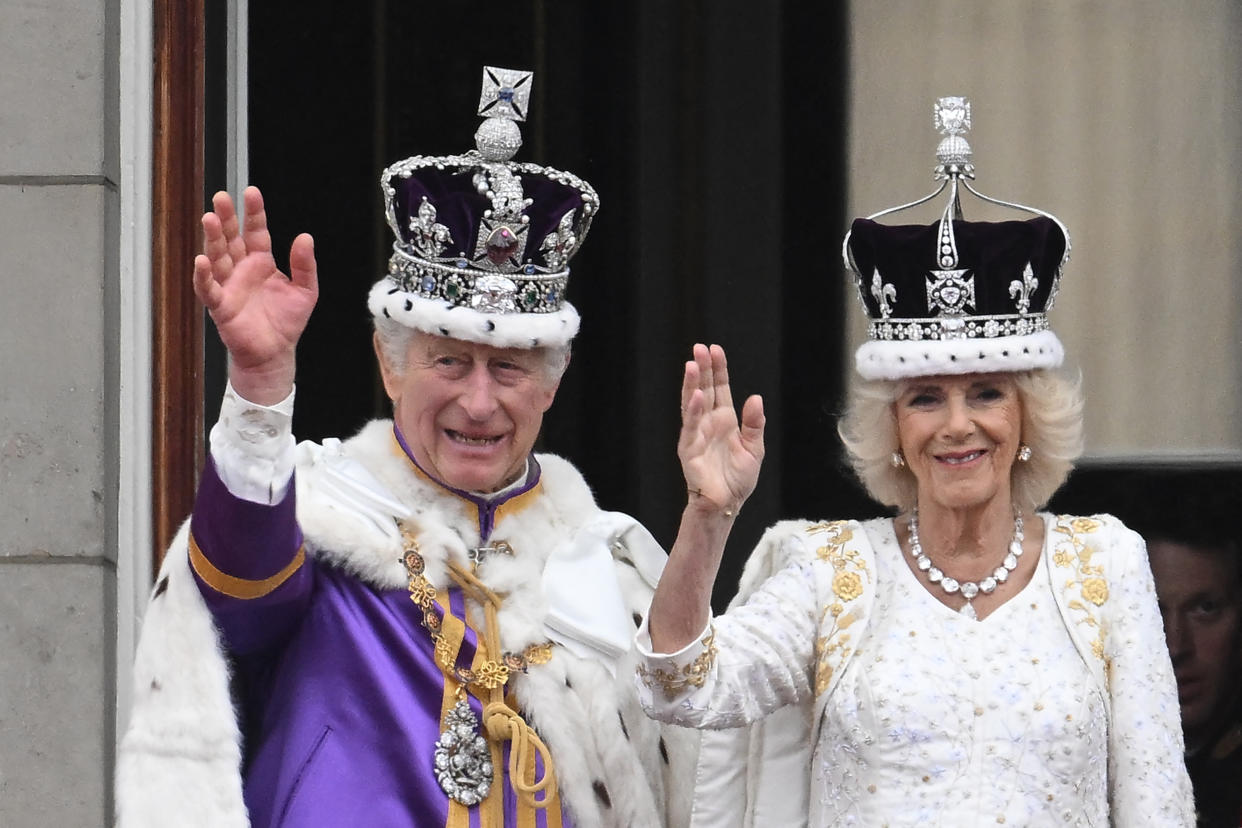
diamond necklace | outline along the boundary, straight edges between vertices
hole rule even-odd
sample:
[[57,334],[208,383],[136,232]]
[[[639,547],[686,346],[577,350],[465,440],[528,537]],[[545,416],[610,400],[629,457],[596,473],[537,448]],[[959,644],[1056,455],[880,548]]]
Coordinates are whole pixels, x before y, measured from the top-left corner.
[[1020,511],[1015,510],[1013,538],[1002,562],[990,575],[976,582],[961,582],[945,574],[935,566],[922,549],[918,532],[918,510],[916,506],[912,512],[909,525],[910,541],[910,553],[920,571],[925,572],[930,583],[939,583],[944,592],[950,594],[961,593],[966,602],[959,610],[960,614],[972,619],[978,619],[971,602],[979,593],[990,594],[1002,583],[1006,581],[1013,570],[1017,567],[1018,561],[1023,552],[1023,521]]

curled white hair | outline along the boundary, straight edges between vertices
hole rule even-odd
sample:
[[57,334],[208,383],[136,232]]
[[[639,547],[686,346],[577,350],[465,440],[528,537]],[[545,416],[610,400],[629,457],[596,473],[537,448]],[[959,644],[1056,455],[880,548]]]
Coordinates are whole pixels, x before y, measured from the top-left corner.
[[[1082,393],[1080,377],[1070,378],[1050,369],[1037,369],[1013,374],[1022,407],[1022,440],[1032,451],[1027,462],[1015,462],[1011,471],[1014,503],[1024,509],[1041,508],[1065,481],[1083,447]],[[839,422],[838,430],[847,450],[854,472],[872,497],[884,504],[906,512],[917,504],[917,481],[908,467],[894,468],[890,458],[900,447],[894,404],[904,386],[902,381],[867,380],[858,382],[852,387],[846,412]]]

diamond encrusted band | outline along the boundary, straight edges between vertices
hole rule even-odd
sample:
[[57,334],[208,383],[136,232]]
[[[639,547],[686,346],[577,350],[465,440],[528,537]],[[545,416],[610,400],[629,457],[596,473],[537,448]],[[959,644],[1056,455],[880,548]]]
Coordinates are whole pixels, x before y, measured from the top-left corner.
[[569,270],[543,275],[534,271],[508,274],[486,273],[470,267],[468,260],[463,257],[450,264],[419,260],[395,247],[389,262],[388,275],[394,286],[391,292],[400,290],[428,299],[442,299],[451,303],[493,313],[555,313],[562,308],[564,291],[568,281]]
[[1008,336],[1022,336],[1050,329],[1047,318],[1045,314],[1003,315],[961,317],[948,317],[929,319],[890,319],[870,322],[869,335],[872,340],[894,341],[989,339]]

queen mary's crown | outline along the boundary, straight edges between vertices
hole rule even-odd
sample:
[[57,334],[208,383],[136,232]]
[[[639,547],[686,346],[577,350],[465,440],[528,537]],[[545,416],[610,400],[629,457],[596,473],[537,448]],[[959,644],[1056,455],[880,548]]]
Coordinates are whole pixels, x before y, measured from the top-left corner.
[[475,133],[476,149],[454,156],[413,156],[384,169],[380,180],[387,220],[395,236],[387,276],[372,288],[369,303],[372,313],[433,334],[506,347],[532,347],[565,344],[578,332],[578,314],[564,296],[570,272],[569,261],[584,242],[600,201],[591,185],[569,172],[511,160],[522,144],[518,123],[525,119],[533,81],[531,72],[485,67],[478,114],[486,118]]
[[[934,125],[942,135],[934,177],[941,182],[937,190],[923,198],[854,220],[843,245],[843,256],[869,320],[868,339],[856,352],[856,369],[866,379],[898,379],[916,376],[1026,370],[1055,367],[1063,360],[1063,346],[1048,325],[1047,312],[1053,305],[1070,248],[1068,231],[1059,219],[1047,212],[983,195],[969,183],[976,175],[966,134],[971,126],[971,104],[963,97],[939,98],[934,109]],[[974,222],[963,220],[958,185],[986,202],[1035,215],[1025,220]],[[948,187],[948,201],[939,221],[930,225],[882,225],[876,219],[922,204],[940,195]]]

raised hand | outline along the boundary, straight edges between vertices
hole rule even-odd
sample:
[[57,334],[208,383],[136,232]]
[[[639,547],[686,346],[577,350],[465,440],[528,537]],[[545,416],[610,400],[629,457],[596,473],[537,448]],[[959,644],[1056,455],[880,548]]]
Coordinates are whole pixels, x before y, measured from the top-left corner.
[[696,344],[693,349],[693,360],[686,362],[681,397],[682,427],[678,445],[678,454],[690,494],[689,506],[734,513],[754,490],[764,453],[763,433],[765,421],[761,396],[753,395],[744,402],[740,425],[733,405],[724,350],[720,346]]
[[210,314],[230,355],[229,378],[235,390],[246,400],[264,405],[281,401],[291,391],[295,372],[295,349],[318,297],[317,271],[311,235],[303,233],[293,240],[290,252],[290,279],[275,266],[261,192],[253,185],[244,191],[245,219],[242,227],[230,196],[222,191],[213,196],[213,210],[203,215],[204,253],[195,257],[193,281],[195,293]]
[[701,636],[708,618],[711,593],[735,513],[754,489],[764,453],[764,417],[762,399],[755,394],[744,402],[740,424],[733,405],[724,350],[719,346],[694,345],[693,360],[686,363],[681,396],[682,424],[678,453],[690,494],[677,535],[651,604],[648,629],[655,652],[674,653]]

